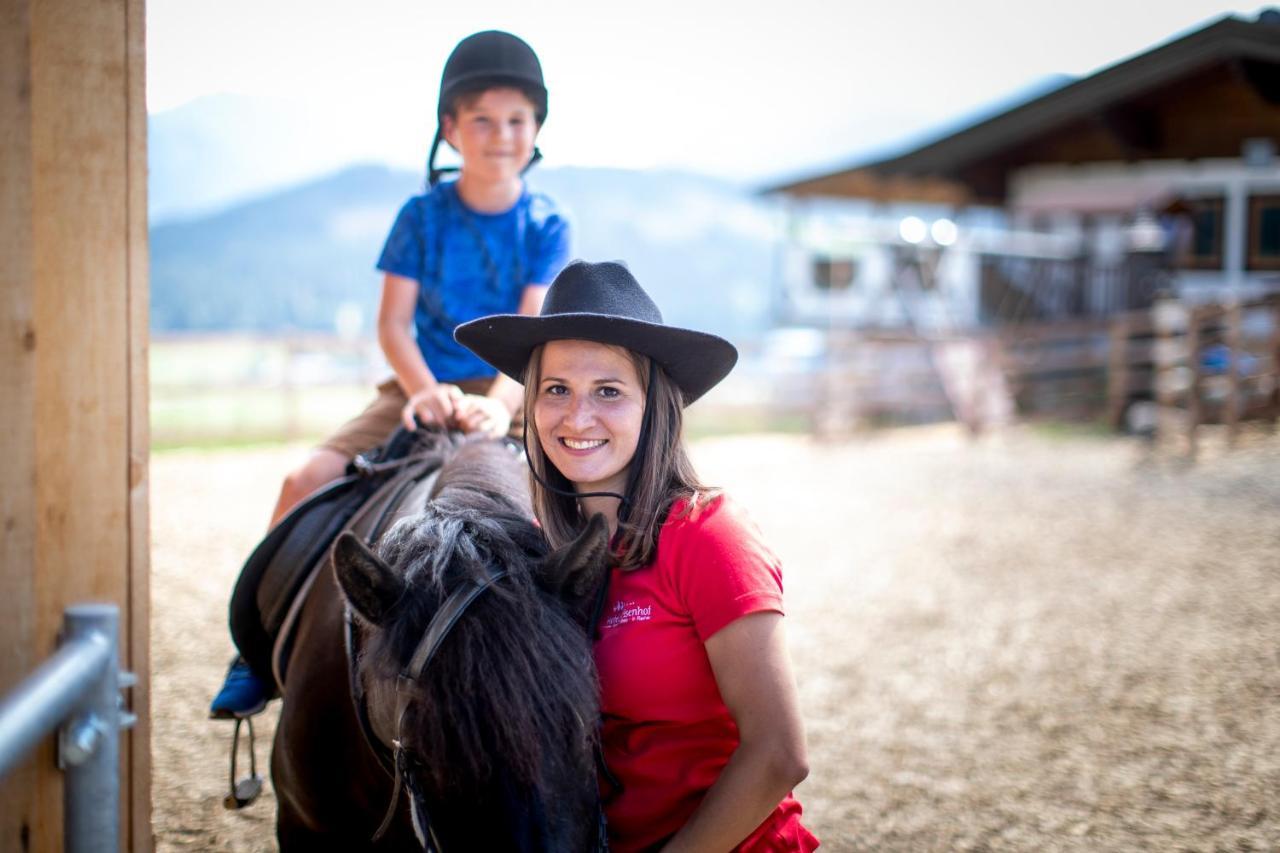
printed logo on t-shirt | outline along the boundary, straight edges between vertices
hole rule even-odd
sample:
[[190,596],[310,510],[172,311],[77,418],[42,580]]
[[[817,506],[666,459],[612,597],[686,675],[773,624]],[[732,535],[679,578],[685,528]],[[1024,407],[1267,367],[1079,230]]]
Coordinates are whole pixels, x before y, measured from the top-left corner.
[[633,601],[627,600],[620,600],[614,604],[611,612],[604,622],[603,628],[613,628],[628,623],[650,621],[652,614],[652,603],[641,607]]

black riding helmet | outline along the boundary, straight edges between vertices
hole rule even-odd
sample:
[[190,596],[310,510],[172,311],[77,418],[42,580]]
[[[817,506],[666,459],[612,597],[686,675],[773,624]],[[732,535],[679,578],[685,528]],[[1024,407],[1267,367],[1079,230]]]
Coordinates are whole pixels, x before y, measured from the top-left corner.
[[[521,39],[509,33],[492,30],[474,34],[460,41],[446,61],[442,76],[437,111],[437,129],[428,158],[428,179],[431,186],[437,184],[442,173],[456,168],[435,168],[435,157],[443,136],[443,120],[459,96],[507,84],[524,92],[534,105],[535,117],[540,126],[546,119],[548,97],[539,60],[531,47]],[[542,158],[537,147],[526,169]]]

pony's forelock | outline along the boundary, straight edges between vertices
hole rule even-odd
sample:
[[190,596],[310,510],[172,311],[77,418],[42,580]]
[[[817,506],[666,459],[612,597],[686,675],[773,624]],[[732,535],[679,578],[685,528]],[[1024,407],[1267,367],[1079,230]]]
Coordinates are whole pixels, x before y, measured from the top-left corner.
[[[493,777],[496,755],[517,782],[540,789],[551,774],[590,773],[598,703],[588,640],[559,603],[537,586],[535,572],[547,553],[546,541],[525,510],[503,495],[463,482],[445,490],[419,515],[400,521],[380,539],[379,556],[404,576],[408,590],[381,628],[371,636],[362,662],[370,676],[393,680],[408,662],[447,593],[468,580],[482,580],[499,567],[509,574],[476,600],[453,629],[420,683],[421,697],[411,710],[402,740],[420,756],[427,790],[445,791],[467,778],[482,784]],[[413,725],[428,718],[431,725]]]

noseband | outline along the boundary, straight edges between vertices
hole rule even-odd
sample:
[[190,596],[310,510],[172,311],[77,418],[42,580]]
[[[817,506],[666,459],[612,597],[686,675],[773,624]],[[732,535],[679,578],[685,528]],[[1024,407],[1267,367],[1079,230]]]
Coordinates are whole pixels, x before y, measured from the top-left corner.
[[[507,576],[507,570],[495,571],[486,567],[487,577],[479,581],[472,580],[453,591],[431,619],[409,662],[398,675],[396,686],[396,735],[392,742],[393,750],[389,750],[372,730],[363,687],[357,671],[357,635],[354,630],[350,606],[345,611],[345,629],[351,687],[360,727],[368,743],[383,767],[395,780],[387,813],[371,841],[377,842],[391,826],[398,805],[402,784],[409,762],[403,739],[402,727],[405,714],[412,700],[423,695],[419,680],[447,636],[470,605],[496,582]],[[439,849],[424,802],[418,802],[423,828],[424,843],[427,853],[438,853]]]

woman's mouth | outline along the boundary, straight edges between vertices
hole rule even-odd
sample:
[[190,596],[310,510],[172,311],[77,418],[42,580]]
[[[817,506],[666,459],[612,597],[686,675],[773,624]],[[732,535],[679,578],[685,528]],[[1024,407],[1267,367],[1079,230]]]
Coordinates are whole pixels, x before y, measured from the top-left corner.
[[574,439],[561,437],[559,440],[562,445],[572,450],[590,450],[602,446],[607,443],[607,439]]

